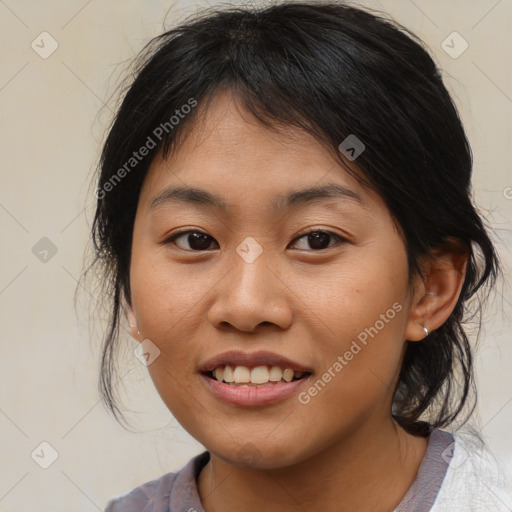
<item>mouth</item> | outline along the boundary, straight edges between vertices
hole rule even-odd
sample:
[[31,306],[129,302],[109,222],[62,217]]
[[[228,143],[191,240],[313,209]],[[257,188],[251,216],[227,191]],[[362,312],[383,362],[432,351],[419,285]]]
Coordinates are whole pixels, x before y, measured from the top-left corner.
[[292,368],[283,368],[279,366],[261,365],[251,367],[240,365],[219,365],[214,370],[201,372],[205,376],[210,379],[235,387],[266,387],[275,386],[279,384],[288,383],[304,379],[311,375],[310,371],[293,370]]
[[[203,382],[210,393],[215,397],[225,403],[239,407],[266,407],[281,402],[296,395],[307,383],[312,374],[308,372],[289,372],[278,367],[255,367],[250,370],[250,376],[254,370],[257,382],[253,382],[248,378],[249,368],[239,366],[232,368],[231,374],[228,366],[200,373]],[[223,379],[230,380],[235,378],[240,382],[227,382]],[[276,379],[270,381],[270,377]],[[269,377],[264,379],[268,373]]]
[[267,406],[281,402],[295,395],[306,383],[313,373],[312,369],[285,357],[271,352],[261,351],[250,353],[240,350],[232,350],[213,357],[203,362],[198,369],[206,389],[216,398],[231,405],[243,407],[256,407]]

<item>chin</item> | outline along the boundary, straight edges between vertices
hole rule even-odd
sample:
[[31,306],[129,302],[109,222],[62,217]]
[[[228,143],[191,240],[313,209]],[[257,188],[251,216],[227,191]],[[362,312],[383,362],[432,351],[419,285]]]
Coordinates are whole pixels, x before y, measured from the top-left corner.
[[219,447],[219,443],[213,443],[210,448],[204,444],[207,450],[226,463],[237,467],[258,470],[263,470],[285,468],[302,462],[308,459],[309,455],[306,452],[288,449],[283,443],[277,442],[277,445],[272,445],[268,439],[257,440],[256,438],[255,442],[249,441],[230,442],[228,447],[223,445]]

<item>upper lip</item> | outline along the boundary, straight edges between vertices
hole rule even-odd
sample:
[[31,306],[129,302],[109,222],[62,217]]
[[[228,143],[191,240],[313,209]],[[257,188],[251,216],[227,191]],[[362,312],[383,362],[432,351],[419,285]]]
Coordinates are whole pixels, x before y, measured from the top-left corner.
[[200,372],[209,372],[215,370],[216,368],[228,365],[233,366],[245,366],[250,368],[263,365],[272,366],[277,366],[283,369],[291,369],[296,371],[311,372],[309,368],[286,357],[273,353],[265,351],[261,351],[250,353],[239,350],[232,350],[214,356],[201,364],[199,368]]

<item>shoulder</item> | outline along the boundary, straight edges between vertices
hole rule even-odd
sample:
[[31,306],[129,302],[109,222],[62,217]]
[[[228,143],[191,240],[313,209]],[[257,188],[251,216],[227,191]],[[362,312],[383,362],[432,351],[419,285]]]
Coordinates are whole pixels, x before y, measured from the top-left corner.
[[155,510],[156,503],[165,498],[165,494],[171,492],[175,480],[178,473],[168,473],[160,477],[145,483],[135,488],[130,491],[112,498],[108,501],[105,508],[105,512],[138,512],[159,510],[157,507]]
[[510,492],[510,481],[509,477],[496,459],[478,436],[469,429],[464,429],[456,432],[453,436],[453,441],[443,452],[442,456],[448,463],[448,468],[438,495],[431,512],[442,512],[460,510],[462,506],[466,512],[509,512],[512,508],[512,496]]
[[171,502],[182,505],[197,504],[199,497],[197,491],[196,476],[209,459],[209,452],[204,452],[192,458],[183,468],[176,472],[170,472],[152,480],[148,481],[133,489],[123,494],[111,498],[105,505],[104,512],[167,512]]

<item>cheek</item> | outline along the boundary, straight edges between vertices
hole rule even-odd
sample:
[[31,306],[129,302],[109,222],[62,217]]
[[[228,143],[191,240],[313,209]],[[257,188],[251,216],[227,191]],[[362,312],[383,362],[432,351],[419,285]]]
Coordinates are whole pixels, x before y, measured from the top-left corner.
[[[303,420],[307,423],[313,419],[316,427],[321,426],[323,442],[332,441],[355,430],[362,424],[373,419],[382,420],[391,414],[391,404],[395,382],[399,372],[404,346],[403,336],[406,308],[398,301],[392,302],[392,297],[380,297],[378,301],[373,293],[373,300],[364,300],[352,303],[352,308],[337,313],[336,322],[331,323],[331,328],[337,335],[336,339],[324,340],[317,345],[322,352],[322,367],[298,398],[303,409]],[[374,303],[381,302],[381,308]]]
[[153,251],[144,252],[140,249],[133,251],[130,273],[132,299],[139,323],[139,328],[145,339],[151,340],[159,349],[159,355],[147,368],[159,394],[168,407],[173,403],[173,409],[182,407],[191,400],[190,392],[186,388],[195,369],[192,364],[196,359],[193,345],[196,330],[192,327],[197,324],[202,294],[193,283],[185,282],[176,265],[171,267],[170,263]]
[[385,339],[399,339],[405,324],[405,316],[399,314],[401,310],[405,310],[408,281],[406,254],[400,244],[385,251],[379,249],[375,246],[349,252],[335,264],[316,267],[304,274],[290,274],[289,279],[292,288],[299,298],[305,312],[311,311],[311,322],[316,318],[315,324],[326,333],[326,347],[330,346],[338,352],[349,346],[351,340],[360,336],[362,343],[367,337],[379,335],[381,339],[381,345],[385,345]]
[[192,318],[198,314],[201,302],[208,287],[213,285],[208,283],[208,272],[199,270],[191,273],[187,265],[172,263],[169,258],[165,256],[165,247],[156,249],[140,247],[133,251],[130,272],[132,299],[141,324],[141,330],[147,338],[158,340],[178,338],[186,339],[187,335],[184,331]]
[[317,337],[317,346],[322,354],[323,367],[314,384],[304,397],[304,402],[316,400],[319,414],[331,409],[329,404],[335,403],[340,405],[339,411],[346,407],[361,414],[377,406],[384,398],[391,399],[394,381],[399,370],[404,344],[404,335],[407,318],[406,296],[407,286],[407,263],[405,253],[398,248],[392,258],[390,254],[370,255],[367,260],[364,256],[352,261],[348,257],[332,276],[327,287],[318,286],[311,296],[310,304],[315,304],[315,316],[323,322],[315,321],[327,335],[323,337]]

